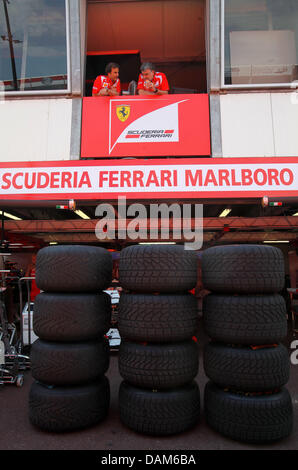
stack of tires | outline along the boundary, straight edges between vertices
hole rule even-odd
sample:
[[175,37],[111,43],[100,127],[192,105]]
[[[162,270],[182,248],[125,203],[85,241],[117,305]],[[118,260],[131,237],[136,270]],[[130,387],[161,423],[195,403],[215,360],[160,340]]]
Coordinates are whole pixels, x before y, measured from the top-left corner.
[[120,384],[119,397],[120,418],[124,425],[135,431],[152,435],[169,435],[185,431],[197,423],[200,412],[200,396],[198,387],[194,379],[198,371],[198,346],[193,337],[197,334],[198,317],[196,299],[188,291],[196,286],[197,274],[197,253],[184,250],[183,246],[151,245],[136,245],[125,248],[121,253],[119,268],[120,284],[124,290],[120,297],[119,310],[119,331],[122,339],[119,352],[119,371],[124,381]]
[[283,253],[278,249],[270,246],[254,245],[214,246],[204,251],[202,257],[202,278],[204,287],[212,292],[203,299],[203,318],[205,331],[212,340],[204,348],[204,367],[206,375],[210,379],[205,388],[204,404],[207,423],[215,430],[226,436],[239,441],[259,443],[278,440],[289,435],[292,429],[293,415],[291,398],[285,386],[289,378],[290,363],[287,349],[281,342],[287,336],[287,321],[285,300],[277,293],[282,290],[285,278]]
[[89,246],[55,246],[43,248],[38,252],[36,266],[36,284],[43,292],[36,297],[34,305],[33,328],[39,339],[33,343],[31,350],[31,367],[34,380],[29,394],[29,418],[32,423],[41,429],[56,432],[69,431],[93,425],[104,419],[108,413],[110,397],[109,380],[104,376],[109,366],[109,345],[104,336],[110,327],[111,311],[110,296],[102,291],[110,285],[112,276],[112,259],[110,253],[102,248]]

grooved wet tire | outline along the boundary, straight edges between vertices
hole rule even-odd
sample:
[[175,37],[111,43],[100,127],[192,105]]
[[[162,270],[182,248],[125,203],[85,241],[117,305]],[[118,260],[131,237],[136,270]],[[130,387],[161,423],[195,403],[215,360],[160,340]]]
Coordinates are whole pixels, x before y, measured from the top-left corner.
[[30,354],[32,375],[37,381],[47,384],[60,385],[75,385],[90,382],[102,376],[107,370],[109,366],[109,350],[108,341],[104,339],[100,341],[95,341],[76,343],[57,343],[38,340],[33,343]]
[[194,288],[197,281],[197,270],[198,266],[197,259],[197,253],[190,250],[185,250],[183,246],[179,245],[168,246],[162,245],[146,246],[138,245],[134,245],[121,250],[119,268],[119,279],[121,286],[125,289],[137,292],[148,293],[152,292],[171,293],[185,292]]
[[192,338],[197,333],[198,323],[197,301],[195,297],[189,294],[178,295],[123,294],[120,298],[118,314],[118,326],[121,338],[134,341],[163,342],[177,342]]
[[233,347],[218,343],[210,343],[205,346],[204,353],[204,369],[208,378],[216,384],[224,388],[226,387],[234,390],[247,392],[251,391],[256,392],[271,391],[284,385],[289,381],[290,363],[287,348],[281,344],[276,347],[271,347],[254,350],[249,347]]
[[42,248],[37,254],[36,267],[36,283],[39,289],[48,292],[94,292],[106,289],[110,285],[112,278],[112,258],[110,253],[103,248],[99,247],[75,245],[62,245]]
[[245,294],[254,293],[275,293],[280,292],[283,288],[285,280],[284,259],[282,251],[279,249],[271,246],[251,245],[232,245],[228,246],[220,246],[212,247],[204,251],[202,255],[202,279],[204,287],[208,290],[219,293]]
[[96,424],[105,419],[108,413],[110,400],[110,388],[108,378],[102,377],[101,379],[90,384],[73,387],[58,387],[50,388],[37,382],[32,383],[29,395],[29,418],[31,423],[41,429],[52,432],[66,432],[88,427]]
[[244,396],[237,394],[223,391],[214,384],[210,382],[205,386],[204,403],[204,408],[206,420],[209,426],[226,437],[239,441],[251,443],[267,443],[279,440],[290,435],[293,424],[293,411],[291,398],[287,389],[283,388],[277,393],[271,395],[251,396]]
[[34,303],[33,325],[35,334],[41,339],[50,341],[71,342],[90,340],[102,337],[110,329],[111,313],[111,300],[109,295],[105,293],[77,293],[42,293],[36,296]]
[[120,374],[124,380],[138,387],[154,389],[164,389],[181,386],[193,380],[198,372],[198,348],[196,343],[190,340],[185,342],[168,344],[151,344],[145,345],[123,341],[121,343],[119,351],[119,358],[118,362]]
[[161,436],[175,434],[186,431],[196,425],[199,419],[200,413],[200,396],[199,389],[196,382],[192,382],[180,388],[164,391],[153,392],[148,390],[137,388],[123,381],[120,386],[119,395],[119,406],[120,418],[123,424],[134,431],[150,435]]
[[205,332],[214,340],[229,343],[233,343],[245,345],[250,344],[261,345],[277,343],[285,339],[287,335],[287,317],[286,304],[284,298],[278,294],[270,295],[245,295],[237,296],[227,295],[211,294],[204,297],[203,302],[203,321]]

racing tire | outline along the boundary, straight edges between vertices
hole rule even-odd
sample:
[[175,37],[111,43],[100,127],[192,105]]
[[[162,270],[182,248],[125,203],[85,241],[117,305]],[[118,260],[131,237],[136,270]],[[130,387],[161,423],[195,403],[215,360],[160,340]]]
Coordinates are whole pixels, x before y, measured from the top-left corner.
[[38,288],[47,292],[94,292],[106,289],[111,284],[112,278],[112,259],[111,255],[108,251],[101,247],[74,245],[61,245],[46,247],[38,251],[36,263],[36,283]]
[[134,431],[149,435],[161,436],[177,434],[188,430],[194,427],[198,422],[200,415],[200,394],[198,386],[194,381],[179,388],[170,390],[153,392],[148,390],[137,388],[124,381],[120,384],[119,395],[119,405],[120,419],[123,424]]
[[287,315],[286,304],[284,298],[277,294],[269,295],[245,295],[237,296],[213,294],[209,294],[203,298],[203,323],[206,334],[215,341],[246,345],[262,345],[278,343],[284,340],[287,335]]
[[120,345],[118,362],[120,375],[124,380],[137,387],[153,389],[167,389],[181,386],[193,380],[197,374],[199,365],[198,356],[198,347],[195,341],[190,340],[185,342],[168,344],[140,344],[122,341]]
[[246,294],[253,293],[257,294],[272,293],[278,293],[283,289],[285,280],[284,258],[281,250],[272,246],[250,245],[232,245],[228,246],[217,246],[209,248],[202,253],[202,281],[205,289],[219,293]]
[[207,424],[213,429],[223,435],[234,440],[249,443],[267,443],[279,440],[288,437],[291,433],[293,425],[293,410],[291,398],[287,389],[283,388],[278,392],[270,395],[250,396],[246,396],[225,391],[221,389],[211,382],[208,382],[205,387],[204,400],[204,411]]
[[258,392],[271,391],[280,388],[288,382],[290,371],[290,363],[287,348],[281,344],[275,347],[266,347],[255,350],[249,347],[234,347],[212,342],[204,346],[204,367],[205,373],[210,380],[221,387],[237,391],[251,392]]
[[84,428],[95,425],[105,419],[108,414],[110,401],[110,388],[108,379],[104,376],[99,380],[90,384],[86,384],[74,387],[56,387],[50,388],[43,384],[36,382],[32,384],[29,395],[29,417],[31,424],[43,430],[51,432],[66,432]]
[[177,293],[189,291],[195,287],[197,280],[197,273],[198,265],[196,251],[187,250],[181,245],[176,245],[170,246],[160,245],[148,246],[134,245],[121,250],[119,266],[119,278],[120,284],[123,288],[134,292],[151,293],[157,292],[164,293]]
[[38,340],[33,343],[30,354],[32,375],[35,380],[45,384],[61,386],[64,385],[77,385],[90,382],[105,374],[109,366],[109,347],[107,339],[104,339],[100,341],[96,341],[72,343],[57,343]]
[[122,294],[119,301],[118,320],[118,326],[121,337],[126,340],[137,341],[160,342],[162,343],[183,341],[192,338],[197,332],[199,319],[197,309],[197,301],[195,297],[190,294],[180,295],[169,295],[163,294],[159,295],[141,294]]
[[93,340],[101,338],[110,329],[111,315],[111,299],[109,295],[105,293],[85,293],[81,294],[63,293],[41,293],[36,296],[34,303],[33,327],[35,333],[40,339],[57,342],[71,342]]

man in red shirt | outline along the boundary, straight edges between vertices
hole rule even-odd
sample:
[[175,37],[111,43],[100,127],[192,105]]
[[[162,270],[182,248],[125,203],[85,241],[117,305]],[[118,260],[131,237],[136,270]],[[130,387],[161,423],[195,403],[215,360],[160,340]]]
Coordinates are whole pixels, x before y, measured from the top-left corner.
[[121,86],[119,76],[119,65],[111,62],[106,66],[105,70],[106,76],[102,75],[98,76],[95,81],[93,86],[92,93],[92,97],[105,96],[119,96],[121,93]]
[[143,63],[141,67],[141,73],[139,77],[137,88],[139,95],[155,95],[153,94],[159,95],[168,94],[169,90],[169,85],[166,77],[164,73],[158,72],[155,71],[155,66],[151,63]]

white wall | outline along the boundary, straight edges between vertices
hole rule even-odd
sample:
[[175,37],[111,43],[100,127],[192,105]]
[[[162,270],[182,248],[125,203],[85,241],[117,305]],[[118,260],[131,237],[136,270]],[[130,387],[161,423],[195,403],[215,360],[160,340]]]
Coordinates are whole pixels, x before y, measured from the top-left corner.
[[222,143],[223,157],[247,157],[298,156],[298,92],[286,93],[229,93],[220,97],[221,109]]
[[72,108],[72,100],[63,98],[57,99],[35,99],[7,100],[0,103],[0,162],[19,161],[37,161],[68,160],[70,156],[71,126]]

